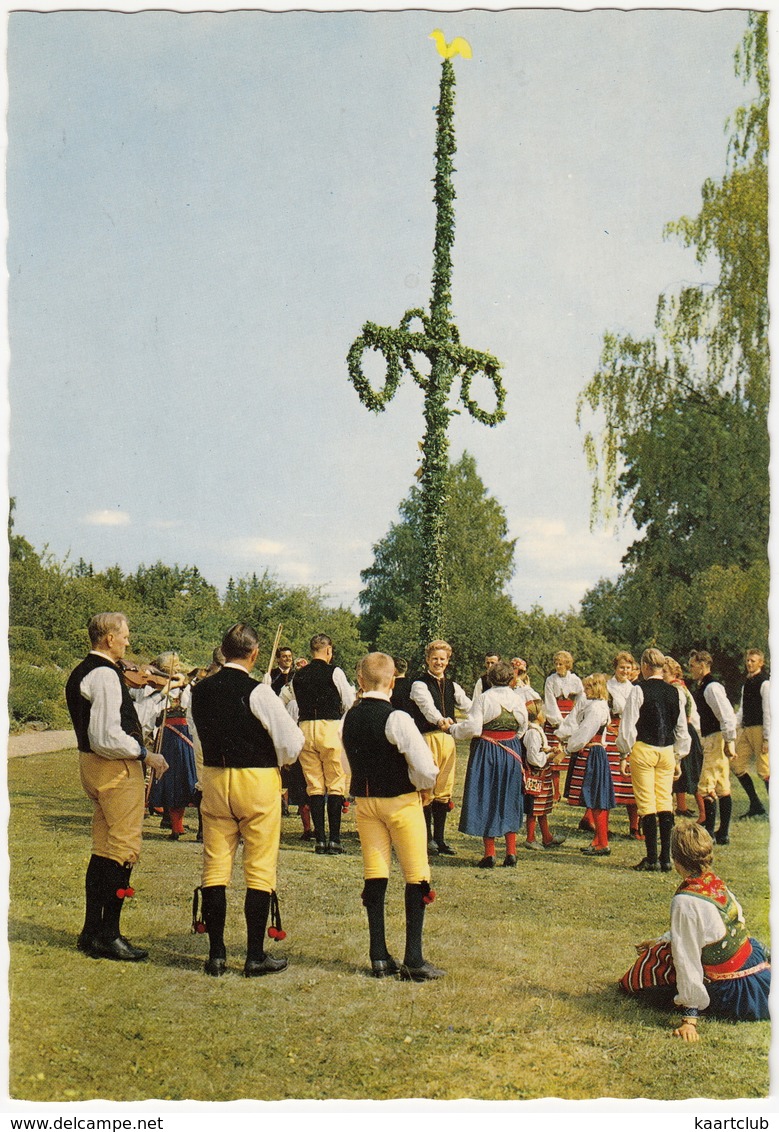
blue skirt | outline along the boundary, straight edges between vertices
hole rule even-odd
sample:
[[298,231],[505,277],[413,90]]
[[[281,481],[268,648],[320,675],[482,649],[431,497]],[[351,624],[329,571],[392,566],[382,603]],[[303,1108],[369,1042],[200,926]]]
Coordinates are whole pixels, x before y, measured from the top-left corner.
[[[757,1021],[769,1019],[770,966],[764,970],[738,978],[706,981],[706,989],[710,998],[710,1004],[706,1013],[739,1021]],[[741,969],[745,971],[767,961],[767,956],[761,944],[756,940],[750,937],[752,952]]]
[[[522,757],[523,749],[519,738],[501,740],[503,746],[480,737],[473,743],[467,767],[459,827],[460,832],[479,837],[498,837],[518,832],[523,822]],[[504,745],[514,752],[516,757],[503,749]]]
[[168,763],[169,768],[160,780],[155,780],[149,795],[149,808],[182,809],[191,804],[196,787],[197,778],[193,746],[189,730],[185,722],[167,722],[163,732],[161,752]]

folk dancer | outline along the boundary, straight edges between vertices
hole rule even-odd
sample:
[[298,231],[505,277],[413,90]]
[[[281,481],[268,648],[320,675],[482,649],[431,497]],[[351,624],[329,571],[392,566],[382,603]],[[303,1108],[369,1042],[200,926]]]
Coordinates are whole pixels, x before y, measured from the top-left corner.
[[[640,829],[638,811],[629,775],[623,775],[620,770],[620,753],[617,748],[616,741],[621,715],[628,696],[632,690],[633,684],[632,677],[635,664],[634,656],[625,650],[616,653],[613,663],[613,675],[607,682],[607,690],[609,697],[611,717],[605,736],[604,743],[614,784],[616,805],[625,805],[629,824],[629,837],[643,842],[644,838]],[[579,828],[583,828],[587,824],[584,818]]]
[[443,640],[434,640],[428,644],[425,654],[426,671],[411,684],[412,715],[431,751],[434,760],[439,769],[430,804],[425,807],[425,817],[428,833],[428,851],[433,854],[454,855],[455,850],[445,842],[445,828],[448,815],[453,806],[452,800],[456,767],[456,744],[448,731],[454,720],[456,706],[465,712],[470,711],[471,701],[460,686],[445,675],[452,653],[450,644]]
[[[383,653],[373,653],[361,659],[357,677],[363,695],[344,716],[343,741],[352,774],[352,788],[356,801],[356,821],[363,861],[364,881],[362,899],[368,918],[371,971],[377,979],[400,973],[401,977],[419,982],[438,979],[446,974],[423,957],[422,938],[426,905],[434,898],[426,845],[426,831],[420,792],[433,788],[438,771],[430,750],[407,712],[393,708],[390,697],[395,669],[393,658]],[[406,943],[403,964],[398,964],[388,950],[385,933],[385,901],[393,847],[405,880]]]
[[[696,650],[689,655],[690,672],[696,684],[693,694],[700,717],[703,752],[702,771],[697,790],[703,796],[706,819],[704,825],[717,844],[724,845],[729,843],[729,829],[732,811],[732,801],[730,783],[730,760],[735,757],[736,716],[722,684],[714,678],[711,671],[713,660],[708,651]],[[718,800],[719,804],[719,827],[715,830]]]
[[[641,656],[641,679],[633,688],[625,704],[617,738],[617,746],[622,754],[621,773],[626,773],[628,758],[634,793],[645,839],[645,856],[634,868],[638,871],[671,872],[670,841],[674,821],[673,808],[673,782],[678,773],[675,763],[689,752],[690,740],[683,697],[680,690],[662,680],[664,655],[658,648],[648,648]],[[658,825],[660,840],[660,853],[658,862]]]
[[516,867],[516,837],[523,820],[523,795],[522,738],[528,726],[528,717],[522,698],[510,686],[514,671],[510,663],[497,661],[489,670],[489,687],[474,698],[467,719],[450,727],[449,734],[453,739],[471,739],[472,743],[467,768],[459,827],[460,832],[483,838],[484,854],[477,866],[481,868],[495,868],[495,837],[505,837],[506,851],[503,867]]
[[682,880],[671,902],[671,930],[658,939],[637,944],[638,958],[618,983],[622,991],[644,997],[655,1005],[672,1000],[683,1019],[673,1030],[674,1035],[690,1043],[699,1041],[698,1022],[702,1011],[733,1021],[769,1019],[770,963],[761,943],[748,936],[741,906],[722,880],[711,871],[713,844],[708,832],[698,824],[684,821],[674,828],[670,842],[674,866]]
[[769,691],[769,677],[764,667],[765,661],[763,652],[757,649],[748,649],[745,655],[746,679],[743,686],[741,705],[737,717],[738,730],[735,757],[732,763],[732,769],[746,793],[749,801],[748,811],[741,815],[741,820],[765,815],[766,811],[758,797],[749,771],[750,765],[754,763],[757,773],[763,780],[768,791],[769,775],[770,696]]
[[348,771],[344,764],[341,734],[341,718],[354,702],[355,693],[341,668],[333,665],[333,646],[331,638],[324,634],[316,634],[310,639],[311,661],[297,670],[288,688],[292,692],[288,711],[297,709],[299,725],[306,739],[300,757],[315,834],[315,853],[338,855],[344,852],[340,839],[342,807],[348,795]]
[[695,818],[695,812],[687,810],[687,794],[693,794],[698,808],[698,822],[705,825],[705,810],[703,796],[697,791],[702,768],[703,753],[700,735],[700,719],[695,701],[685,682],[682,667],[673,657],[665,656],[663,673],[665,681],[679,687],[684,697],[691,744],[690,752],[681,762],[681,776],[675,781],[676,816]]
[[71,672],[64,692],[78,742],[81,783],[93,806],[92,851],[85,879],[86,913],[76,947],[91,957],[133,962],[145,959],[149,952],[131,945],[120,932],[120,919],[125,898],[134,895],[129,878],[140,853],[145,804],[145,772],[148,767],[161,778],[168,768],[164,755],[147,751],[141,741],[141,725],[117,664],[124,656],[129,644],[129,629],[126,616],[119,612],[94,615],[87,626],[92,650]]
[[218,978],[226,971],[225,925],[227,908],[226,897],[238,844],[243,840],[243,866],[246,889],[244,904],[247,940],[244,975],[252,978],[285,970],[288,961],[267,955],[264,945],[268,917],[278,905],[275,897],[281,822],[281,779],[279,767],[295,761],[303,747],[304,737],[269,686],[251,678],[259,654],[259,638],[252,627],[238,622],[227,631],[221,646],[226,662],[218,672],[197,684],[193,690],[192,712],[203,753],[202,789],[203,863],[201,886],[203,922],[209,937],[209,955],[204,968],[206,974]]
[[606,674],[596,673],[585,677],[582,682],[586,698],[584,702],[577,704],[558,730],[557,735],[564,743],[570,762],[565,793],[570,805],[587,807],[585,817],[595,830],[591,844],[579,850],[589,856],[610,856],[608,823],[609,811],[615,806],[615,792],[604,743],[604,735],[610,719]]
[[555,802],[560,798],[559,782],[561,773],[568,770],[567,760],[556,734],[557,728],[561,725],[576,703],[585,699],[581,679],[572,671],[574,662],[572,653],[560,649],[553,657],[555,671],[546,678],[544,689],[544,700],[543,705],[546,718],[545,727],[550,746],[556,754],[560,754],[562,758],[551,758]]

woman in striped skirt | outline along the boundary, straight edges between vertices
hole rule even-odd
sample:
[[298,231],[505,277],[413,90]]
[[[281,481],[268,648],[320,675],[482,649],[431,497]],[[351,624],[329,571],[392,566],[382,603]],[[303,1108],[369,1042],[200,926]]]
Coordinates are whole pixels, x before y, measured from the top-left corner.
[[[537,791],[525,793],[524,798],[526,821],[526,839],[522,846],[529,850],[537,850],[535,839],[536,823],[541,827],[543,848],[550,849],[563,844],[567,838],[553,835],[549,827],[548,816],[554,806],[554,787],[550,762],[552,753],[544,727],[545,719],[543,708],[537,699],[527,704],[529,724],[523,740],[525,751],[524,761],[527,779],[532,779],[541,786]],[[554,758],[562,757],[562,748],[558,745]]]
[[611,708],[611,719],[606,732],[604,743],[614,786],[616,805],[625,805],[628,816],[631,838],[640,841],[644,840],[640,827],[637,807],[629,774],[622,774],[620,768],[620,753],[617,748],[616,741],[621,715],[628,697],[633,687],[632,677],[636,663],[634,657],[628,651],[621,651],[614,657],[614,675],[606,682]]
[[550,748],[555,756],[562,756],[553,760],[552,772],[555,802],[560,798],[559,780],[561,773],[567,771],[567,761],[556,732],[576,703],[585,699],[581,679],[572,671],[574,662],[572,655],[563,649],[554,654],[555,671],[548,676],[545,682],[543,707],[546,718],[544,728]]

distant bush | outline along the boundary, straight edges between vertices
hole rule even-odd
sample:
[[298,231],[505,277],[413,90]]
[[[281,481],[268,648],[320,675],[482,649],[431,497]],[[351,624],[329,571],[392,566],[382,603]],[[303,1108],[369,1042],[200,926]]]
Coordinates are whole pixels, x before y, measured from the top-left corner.
[[12,660],[10,666],[9,711],[11,729],[20,728],[37,720],[52,729],[67,728],[71,726],[64,698],[65,673],[52,668],[44,668],[21,661]]

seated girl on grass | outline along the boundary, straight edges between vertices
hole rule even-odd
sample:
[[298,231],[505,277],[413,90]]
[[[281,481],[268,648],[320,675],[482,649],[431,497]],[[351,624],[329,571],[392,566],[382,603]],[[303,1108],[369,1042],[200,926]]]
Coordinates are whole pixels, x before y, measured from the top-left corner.
[[618,983],[621,991],[642,995],[655,1005],[670,1005],[672,1001],[682,1012],[682,1021],[672,1033],[691,1043],[699,1040],[697,1025],[700,1012],[709,1009],[709,1014],[735,1021],[769,1019],[770,963],[761,944],[747,935],[742,910],[734,896],[711,870],[714,843],[704,827],[687,821],[677,824],[671,834],[671,858],[682,880],[671,902],[671,928],[662,938],[635,945],[639,957]]

